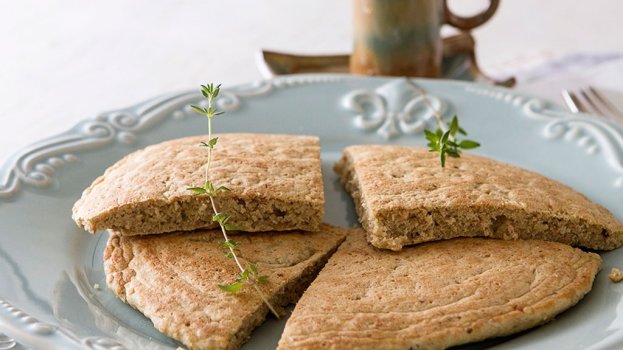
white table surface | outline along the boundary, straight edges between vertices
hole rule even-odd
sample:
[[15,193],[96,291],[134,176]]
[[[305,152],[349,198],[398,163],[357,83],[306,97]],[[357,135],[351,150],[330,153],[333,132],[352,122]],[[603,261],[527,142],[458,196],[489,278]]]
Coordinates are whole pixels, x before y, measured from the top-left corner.
[[[1,0],[0,18],[0,162],[13,152],[44,137],[66,130],[80,119],[93,116],[102,111],[124,107],[151,97],[173,91],[192,89],[207,81],[222,82],[225,86],[261,79],[255,64],[255,54],[262,48],[300,53],[346,53],[351,49],[351,2],[347,0],[290,1],[286,0],[181,1],[113,0],[105,1],[55,0],[45,1],[25,0],[15,1]],[[572,52],[623,52],[620,17],[623,12],[623,1],[603,0],[503,0],[497,15],[488,23],[475,31],[478,57],[484,70],[503,71],[515,65]],[[463,0],[450,2],[457,12],[468,14],[483,6],[487,1]],[[623,83],[615,88],[623,91]]]

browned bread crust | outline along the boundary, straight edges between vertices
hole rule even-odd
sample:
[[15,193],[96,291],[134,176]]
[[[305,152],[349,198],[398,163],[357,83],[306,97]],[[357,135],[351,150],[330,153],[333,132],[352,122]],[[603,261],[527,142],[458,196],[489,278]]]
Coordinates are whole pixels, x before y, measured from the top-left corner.
[[399,252],[375,249],[366,242],[365,233],[361,230],[351,234],[329,261],[301,298],[286,325],[277,349],[438,349],[518,332],[551,321],[554,316],[577,303],[590,290],[601,263],[600,257],[560,243],[530,240],[509,241],[479,238],[463,238],[427,243],[405,248]]
[[[105,174],[97,179],[84,192],[73,208],[73,218],[77,224],[90,232],[111,228],[123,235],[149,234],[217,227],[212,221],[212,210],[207,196],[197,196],[187,189],[194,186],[203,186],[207,156],[205,148],[199,146],[200,142],[206,141],[207,136],[194,136],[161,143],[130,154],[106,170]],[[317,137],[285,135],[243,134],[221,134],[214,155],[210,176],[215,185],[228,187],[231,191],[221,193],[218,200],[218,209],[231,215],[231,222],[247,231],[263,231],[299,229],[312,231],[318,229],[324,214],[324,196],[321,170],[319,141]]]
[[[237,349],[249,336],[252,330],[263,322],[269,310],[254,290],[249,287],[234,295],[221,291],[216,285],[233,282],[239,272],[233,261],[225,257],[219,243],[223,240],[218,230],[207,231],[203,231],[144,236],[122,236],[111,233],[104,254],[104,265],[108,286],[118,297],[150,318],[158,330],[194,349]],[[259,286],[274,306],[279,307],[295,302],[317,273],[344,238],[347,231],[327,225],[321,225],[319,232],[290,232],[250,233],[233,237],[240,245],[239,255],[247,261],[256,263],[260,273],[269,276],[268,282]]]
[[399,250],[405,245],[450,238],[480,236],[507,239],[535,239],[548,240],[600,250],[611,250],[623,245],[623,225],[606,209],[565,185],[535,173],[486,158],[463,153],[462,158],[448,160],[445,168],[440,168],[438,154],[429,152],[425,149],[390,145],[364,145],[347,147],[336,167],[346,188],[352,194],[360,220],[367,232],[369,242],[376,247]]

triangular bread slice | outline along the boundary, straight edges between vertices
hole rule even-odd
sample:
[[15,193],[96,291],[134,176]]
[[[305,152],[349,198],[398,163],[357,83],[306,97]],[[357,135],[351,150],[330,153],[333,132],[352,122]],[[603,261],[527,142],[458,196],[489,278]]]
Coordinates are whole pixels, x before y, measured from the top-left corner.
[[486,158],[467,154],[448,160],[444,169],[440,167],[438,154],[419,148],[389,145],[362,145],[345,148],[341,159],[336,165],[336,169],[355,202],[360,221],[367,232],[369,242],[379,248],[399,250],[405,245],[450,238],[480,236],[507,239],[537,239],[553,241],[600,250],[611,250],[623,245],[623,225],[606,209],[567,186],[538,174]]
[[366,242],[365,233],[361,230],[350,234],[300,299],[286,325],[277,349],[440,349],[494,337],[508,335],[548,322],[557,314],[577,303],[590,290],[601,263],[600,257],[560,243],[534,240],[511,241],[481,238],[463,238],[427,243],[405,248],[399,252],[375,249]]
[[[217,227],[213,220],[208,196],[196,196],[187,188],[204,185],[207,160],[207,150],[199,144],[208,141],[205,135],[177,139],[150,146],[125,157],[109,168],[86,189],[73,208],[73,218],[77,224],[92,233],[104,229],[112,229],[123,235],[151,234]],[[254,134],[221,134],[214,152],[212,165],[209,176],[216,186],[226,186],[232,191],[220,193],[218,201],[219,209],[231,215],[230,222],[240,227],[243,231],[304,230],[314,231],[318,229],[324,214],[324,196],[321,170],[319,138],[310,136]]]
[[[233,261],[225,257],[218,243],[223,241],[219,231],[212,230],[161,235],[137,236],[122,236],[111,233],[104,254],[104,265],[108,287],[121,299],[150,318],[158,330],[194,349],[237,349],[250,335],[253,329],[262,323],[269,310],[252,287],[248,287],[235,294],[229,294],[219,289],[217,285],[233,282],[238,272]],[[240,245],[239,255],[245,260],[256,264],[260,274],[268,275],[268,281],[259,285],[273,306],[279,308],[296,301],[330,256],[344,239],[346,230],[322,224],[319,232],[308,232],[294,231],[286,233],[275,232],[246,234],[233,237]]]

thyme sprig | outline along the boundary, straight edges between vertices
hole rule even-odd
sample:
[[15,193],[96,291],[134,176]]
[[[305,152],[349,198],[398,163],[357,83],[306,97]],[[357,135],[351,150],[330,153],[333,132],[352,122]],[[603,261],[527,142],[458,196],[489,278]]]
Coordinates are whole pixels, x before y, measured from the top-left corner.
[[473,149],[479,147],[481,143],[471,140],[459,140],[456,134],[467,136],[466,132],[459,124],[458,117],[454,115],[449,126],[444,121],[441,114],[432,104],[428,98],[426,91],[422,88],[414,83],[411,79],[407,79],[408,83],[417,89],[424,101],[433,113],[438,127],[434,132],[427,129],[424,130],[426,139],[429,141],[427,145],[430,152],[438,152],[440,157],[440,164],[444,169],[447,157],[459,158],[463,150]]
[[455,115],[452,120],[450,126],[444,131],[441,126],[434,132],[428,130],[424,130],[426,139],[429,141],[428,146],[430,152],[439,152],[440,156],[441,167],[444,168],[447,156],[456,158],[460,157],[462,150],[474,149],[480,146],[478,142],[471,140],[460,140],[456,137],[457,133],[464,135],[468,134],[459,126],[458,117]]
[[217,210],[216,199],[221,193],[230,191],[230,189],[224,186],[218,186],[209,180],[209,173],[212,161],[212,153],[218,142],[218,137],[212,138],[212,120],[214,117],[224,113],[215,107],[214,102],[220,91],[220,85],[211,84],[201,85],[201,92],[203,96],[208,102],[208,106],[204,108],[191,104],[191,108],[196,112],[207,117],[208,123],[208,142],[202,142],[200,146],[206,148],[208,153],[208,158],[205,170],[205,178],[203,186],[191,187],[187,189],[197,195],[204,195],[209,197],[210,202],[213,212],[212,221],[218,223],[224,239],[220,246],[224,251],[226,257],[232,259],[240,271],[236,277],[235,282],[228,284],[219,284],[218,287],[225,292],[232,293],[237,293],[246,285],[253,287],[263,301],[274,315],[279,318],[279,314],[270,303],[265,295],[261,290],[258,285],[267,281],[268,276],[259,274],[256,265],[248,261],[245,268],[239,255],[239,244],[235,241],[229,238],[228,231],[238,230],[240,228],[229,222],[230,214]]

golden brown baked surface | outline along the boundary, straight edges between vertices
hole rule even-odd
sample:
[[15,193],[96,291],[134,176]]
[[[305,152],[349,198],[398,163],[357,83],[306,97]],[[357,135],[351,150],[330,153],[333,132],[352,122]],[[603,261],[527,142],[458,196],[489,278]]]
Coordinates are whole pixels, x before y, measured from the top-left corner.
[[[108,286],[118,297],[150,318],[158,330],[194,349],[237,349],[247,339],[253,329],[264,321],[268,309],[253,288],[245,288],[235,295],[222,292],[216,285],[233,282],[238,272],[233,261],[225,257],[219,243],[223,240],[219,230],[207,231],[201,231],[145,236],[121,236],[111,233],[104,254],[104,265]],[[296,301],[300,295],[344,238],[347,231],[328,225],[321,225],[319,232],[289,232],[251,233],[231,237],[240,243],[240,255],[248,261],[256,263],[259,272],[269,276],[268,282],[260,286],[273,306],[281,307]]]
[[286,325],[277,349],[438,349],[518,332],[549,321],[557,314],[577,303],[590,290],[601,263],[600,257],[560,243],[541,241],[512,241],[478,238],[460,238],[405,247],[400,253],[377,249],[367,244],[363,230],[352,232],[302,296]]
[[[150,146],[130,154],[109,168],[84,191],[81,199],[76,202],[73,209],[73,218],[77,224],[90,232],[106,229],[112,229],[124,235],[148,234],[216,227],[212,219],[208,196],[196,196],[187,188],[195,186],[203,186],[207,154],[205,148],[198,145],[207,139],[206,135],[177,139]],[[232,191],[221,193],[218,200],[219,209],[231,215],[231,222],[249,231],[289,230],[293,229],[316,230],[321,222],[324,214],[324,198],[318,137],[308,136],[250,134],[221,134],[215,151],[210,176],[215,185],[228,187]]]
[[541,175],[506,164],[482,157],[466,154],[457,159],[449,159],[445,168],[440,168],[438,154],[420,148],[386,145],[363,145],[347,147],[336,167],[346,188],[354,199],[361,223],[368,233],[368,239],[375,247],[399,250],[405,245],[448,238],[481,236],[508,239],[543,239],[600,250],[615,249],[623,244],[623,225],[607,210],[569,187]]

